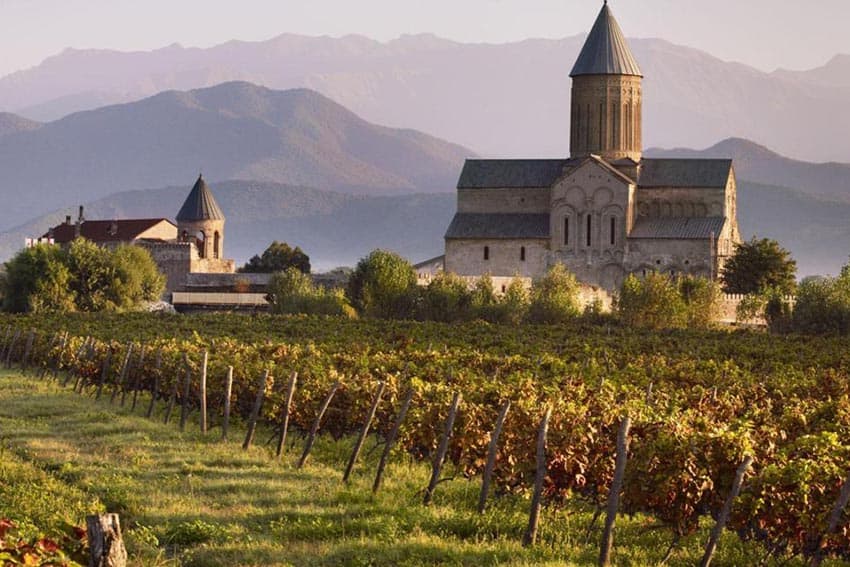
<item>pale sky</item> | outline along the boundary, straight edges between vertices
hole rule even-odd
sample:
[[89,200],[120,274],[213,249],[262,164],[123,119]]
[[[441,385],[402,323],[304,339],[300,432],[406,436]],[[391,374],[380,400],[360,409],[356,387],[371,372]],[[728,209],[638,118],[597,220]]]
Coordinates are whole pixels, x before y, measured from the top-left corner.
[[[0,0],[0,75],[32,66],[67,47],[147,50],[172,44],[206,47],[232,39],[263,40],[284,33],[339,36],[354,33],[385,41],[403,34],[430,32],[446,38],[467,42],[480,41],[500,43],[538,37],[561,38],[589,31],[602,0],[88,0]],[[725,60],[739,61],[770,72],[778,67],[804,69],[820,66],[837,53],[850,53],[850,0],[609,0],[615,14],[628,37],[655,37],[701,49]]]

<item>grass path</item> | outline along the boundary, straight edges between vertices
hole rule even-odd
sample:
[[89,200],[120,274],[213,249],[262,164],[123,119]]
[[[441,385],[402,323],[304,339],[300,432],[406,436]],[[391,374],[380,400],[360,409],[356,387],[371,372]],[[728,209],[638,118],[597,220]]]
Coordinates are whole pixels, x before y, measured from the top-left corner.
[[[528,500],[520,496],[497,499],[483,517],[475,513],[479,483],[462,479],[440,484],[432,507],[421,506],[421,490],[427,483],[429,467],[397,455],[387,471],[383,490],[376,496],[370,493],[376,455],[365,455],[348,487],[340,482],[352,440],[319,439],[307,467],[298,471],[294,466],[301,440],[277,463],[268,445],[242,451],[239,442],[219,443],[217,429],[205,437],[195,432],[180,433],[175,424],[165,425],[109,404],[107,397],[99,402],[35,379],[0,371],[0,517],[10,516],[32,532],[61,530],[64,524],[82,524],[85,514],[107,511],[120,513],[134,565],[240,566],[244,565],[596,565],[599,533],[584,540],[592,512],[580,503],[544,510],[538,546],[525,550],[518,544],[525,528]],[[657,529],[650,518],[618,518],[614,557],[618,565],[655,565],[663,556],[672,536],[667,529]],[[759,547],[742,544],[732,533],[724,535],[714,565],[753,565],[763,553]],[[696,565],[708,532],[708,525],[697,534],[683,540],[668,565]],[[261,430],[256,438],[262,446],[271,433]],[[238,428],[231,439],[240,439]]]

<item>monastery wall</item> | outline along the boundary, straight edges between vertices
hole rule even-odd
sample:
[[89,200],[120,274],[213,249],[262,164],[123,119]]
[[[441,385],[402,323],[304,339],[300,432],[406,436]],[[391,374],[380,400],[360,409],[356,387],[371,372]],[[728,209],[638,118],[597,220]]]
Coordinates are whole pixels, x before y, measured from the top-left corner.
[[[446,240],[446,271],[463,276],[475,276],[489,273],[493,276],[501,276],[512,277],[516,275],[527,277],[536,277],[546,272],[549,239],[533,240],[475,239],[477,240]],[[484,260],[484,250],[486,246],[489,251],[489,260]],[[525,261],[521,260],[521,247],[525,247]]]

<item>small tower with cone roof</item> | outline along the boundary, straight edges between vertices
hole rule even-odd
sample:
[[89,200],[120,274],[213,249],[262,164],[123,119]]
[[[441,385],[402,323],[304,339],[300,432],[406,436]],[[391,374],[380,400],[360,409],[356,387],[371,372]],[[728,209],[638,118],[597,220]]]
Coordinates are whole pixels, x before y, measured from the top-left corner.
[[572,78],[571,133],[570,144],[572,157],[577,158],[597,155],[608,161],[627,159],[640,162],[642,154],[642,73],[606,0],[570,74]]
[[201,259],[219,260],[224,258],[223,251],[225,217],[215,199],[201,175],[200,175],[176,217],[178,228],[179,239],[188,242],[193,242],[197,245],[198,254]]

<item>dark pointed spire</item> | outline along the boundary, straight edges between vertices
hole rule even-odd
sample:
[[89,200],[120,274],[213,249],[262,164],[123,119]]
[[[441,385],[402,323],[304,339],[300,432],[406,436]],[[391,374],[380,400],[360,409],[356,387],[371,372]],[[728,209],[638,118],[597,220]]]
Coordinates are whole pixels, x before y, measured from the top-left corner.
[[570,75],[572,77],[583,75],[625,75],[642,76],[640,69],[617,22],[606,1],[589,35]]
[[203,175],[199,175],[198,179],[176,217],[177,222],[188,221],[215,220],[224,220],[224,216],[214,197],[208,188],[202,176]]

